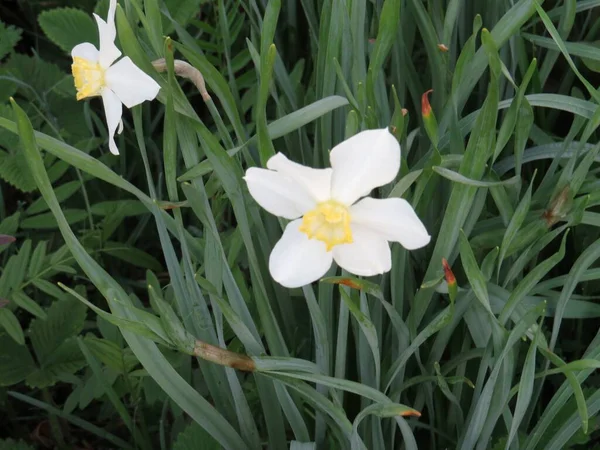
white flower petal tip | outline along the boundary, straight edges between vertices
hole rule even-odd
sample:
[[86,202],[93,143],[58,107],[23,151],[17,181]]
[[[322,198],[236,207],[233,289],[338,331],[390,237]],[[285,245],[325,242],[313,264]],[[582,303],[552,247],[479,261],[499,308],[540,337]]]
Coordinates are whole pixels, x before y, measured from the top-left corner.
[[72,49],[71,54],[73,58],[72,71],[77,92],[77,100],[97,96],[102,96],[106,115],[109,134],[109,148],[114,155],[119,153],[114,140],[114,133],[122,133],[122,104],[130,108],[148,100],[153,100],[158,94],[160,87],[157,82],[140,69],[127,57],[115,62],[122,54],[115,44],[116,34],[115,17],[117,4],[117,0],[110,0],[106,22],[96,14],[93,14],[98,27],[99,39],[99,49],[89,43],[78,44]]
[[331,189],[332,197],[341,202],[350,205],[360,198],[368,194],[372,189],[390,183],[396,176],[400,167],[400,145],[388,128],[373,130],[367,130],[359,133],[334,147],[329,155],[333,171]]
[[115,142],[114,137],[121,123],[122,113],[122,104],[115,93],[107,89],[103,91],[102,96],[106,117],[109,139],[109,149],[115,156],[120,154]]
[[351,273],[363,276],[373,276],[385,273],[390,271],[392,262],[391,257],[391,253],[388,242],[384,238],[377,234],[362,226],[354,225],[352,229],[353,243],[335,246],[332,251],[334,259],[339,266]]
[[330,197],[332,168],[322,169],[315,169],[290,161],[286,156],[281,153],[277,153],[267,161],[267,168],[278,172],[289,177],[299,184],[318,202],[322,202],[327,201]]
[[288,219],[295,219],[301,216],[315,206],[315,202],[307,191],[300,185],[290,178],[277,172],[265,169],[257,168],[251,168],[246,171],[244,178],[251,195],[259,205],[272,214],[281,217]]
[[107,88],[113,91],[127,108],[131,108],[145,101],[153,100],[157,96],[161,86],[151,77],[136,66],[129,57],[124,57],[105,71],[105,83]]
[[106,69],[110,67],[112,63],[120,57],[122,53],[116,46],[114,42],[116,38],[116,28],[114,22],[114,15],[113,18],[112,23],[108,23],[98,16],[99,15],[93,14],[98,27],[99,37],[99,62],[103,69]]
[[295,220],[287,225],[281,238],[272,250],[269,260],[269,270],[274,280],[283,286],[289,288],[295,288],[307,285],[323,277],[332,264],[332,253],[326,251],[324,243],[314,239],[310,239],[304,233],[298,230],[303,220]]
[[366,198],[351,206],[350,211],[353,224],[357,224],[367,228],[383,237],[388,241],[399,242],[405,249],[414,250],[425,246],[430,242],[431,238],[424,225],[418,217],[412,207],[405,199],[397,198],[382,199]]
[[93,44],[89,43],[82,43],[77,45],[72,49],[71,54],[72,57],[75,58],[77,57],[85,59],[92,62],[97,62],[99,57],[99,51]]

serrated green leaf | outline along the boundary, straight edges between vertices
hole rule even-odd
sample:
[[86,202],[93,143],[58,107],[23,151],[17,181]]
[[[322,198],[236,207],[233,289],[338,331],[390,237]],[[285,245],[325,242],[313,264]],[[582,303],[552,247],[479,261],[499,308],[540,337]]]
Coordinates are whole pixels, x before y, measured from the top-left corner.
[[[38,56],[30,56],[16,53],[15,52],[4,66],[7,70],[7,74],[20,81],[17,85],[19,93],[33,101],[39,101],[39,95],[55,90],[66,74],[55,64],[45,61]],[[2,88],[7,83],[15,84],[2,79]]]
[[38,16],[38,21],[42,29],[48,38],[63,50],[68,53],[78,44],[86,42],[91,43],[97,47],[98,43],[98,37],[97,26],[93,19],[83,11],[75,8],[57,8],[44,11]]
[[22,152],[8,153],[4,151],[0,150],[0,178],[12,185],[21,191],[26,192],[31,192],[37,189],[25,160]]
[[[63,344],[65,340],[78,334],[83,328],[84,321],[86,316],[87,308],[83,304],[72,298],[55,301],[47,311],[47,320],[37,319],[33,320],[29,329],[30,336],[37,359],[42,367],[54,360],[54,354]],[[77,344],[73,342],[75,348],[79,351]]]
[[6,25],[0,20],[0,60],[2,60],[5,56],[11,52],[19,41],[21,37],[22,30],[18,28],[11,25]]
[[86,361],[79,348],[75,337],[70,337],[62,342],[59,347],[52,352],[41,367],[31,373],[25,380],[29,386],[37,388],[43,388],[52,385],[62,378],[64,374],[73,374],[82,368],[86,365]]
[[23,381],[35,368],[35,364],[29,350],[23,345],[19,345],[9,336],[5,334],[0,334],[0,365],[0,386],[9,386]]

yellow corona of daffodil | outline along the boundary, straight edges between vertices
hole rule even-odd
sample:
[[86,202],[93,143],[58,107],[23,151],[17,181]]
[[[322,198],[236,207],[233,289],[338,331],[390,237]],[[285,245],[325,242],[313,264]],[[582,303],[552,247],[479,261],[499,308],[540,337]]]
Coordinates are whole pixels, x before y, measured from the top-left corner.
[[290,288],[303,286],[319,279],[327,272],[334,260],[339,266],[356,275],[373,276],[391,270],[391,253],[388,242],[398,242],[409,251],[429,244],[430,236],[410,204],[402,198],[377,199],[366,196],[375,188],[391,182],[396,176],[400,167],[400,146],[392,134],[386,129],[363,131],[334,147],[330,155],[331,169],[314,169],[292,162],[280,152],[268,160],[267,169],[249,168],[244,176],[251,195],[262,207],[272,214],[291,220],[270,256],[269,265],[270,273],[278,283]]
[[92,43],[84,43],[76,45],[71,52],[73,60],[72,69],[78,100],[100,95],[103,101],[106,117],[109,136],[109,149],[115,156],[119,154],[114,138],[115,132],[122,132],[122,105],[130,108],[148,100],[152,100],[157,96],[160,86],[154,80],[135,65],[128,56],[116,61],[122,55],[114,42],[116,38],[115,16],[117,0],[110,0],[108,15],[106,22],[96,14],[94,16],[97,23],[99,35],[99,50]]

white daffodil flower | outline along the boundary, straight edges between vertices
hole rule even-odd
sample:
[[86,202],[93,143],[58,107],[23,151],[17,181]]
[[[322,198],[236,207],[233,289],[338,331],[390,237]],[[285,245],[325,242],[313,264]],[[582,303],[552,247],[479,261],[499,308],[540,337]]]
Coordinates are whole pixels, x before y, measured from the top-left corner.
[[157,96],[160,86],[154,80],[135,65],[129,57],[125,57],[114,63],[122,54],[114,43],[116,37],[115,16],[117,0],[110,0],[108,15],[106,22],[94,13],[98,27],[99,35],[99,51],[92,43],[84,43],[76,45],[71,52],[73,60],[72,71],[77,91],[77,100],[95,96],[101,96],[103,101],[109,134],[109,149],[114,154],[118,156],[119,152],[114,140],[115,131],[122,132],[122,105],[131,108],[147,100],[152,100]]
[[280,152],[268,160],[267,169],[249,168],[244,178],[251,194],[258,204],[272,214],[291,220],[270,256],[269,267],[272,277],[283,286],[290,288],[303,286],[319,279],[327,272],[333,261],[354,275],[373,276],[391,270],[391,253],[388,242],[398,242],[409,251],[429,244],[430,236],[410,204],[402,198],[377,199],[366,197],[374,188],[390,183],[396,176],[400,167],[400,146],[392,134],[386,129],[364,131],[335,146],[330,154],[331,169],[314,169],[292,162]]

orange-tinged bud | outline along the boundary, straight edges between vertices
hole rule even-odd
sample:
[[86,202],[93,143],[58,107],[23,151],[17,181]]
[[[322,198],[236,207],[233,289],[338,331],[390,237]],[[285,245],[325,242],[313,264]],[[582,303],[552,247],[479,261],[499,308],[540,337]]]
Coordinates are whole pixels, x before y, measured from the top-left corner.
[[442,258],[442,263],[446,280],[449,286],[450,285],[456,285],[456,279],[453,273],[449,264],[445,258]]
[[543,217],[546,221],[549,227],[550,227],[568,215],[572,208],[573,199],[569,184],[567,185],[555,197],[550,204],[547,210],[543,213]]
[[408,110],[406,108],[402,108],[401,111],[402,115],[405,116],[408,114]]
[[409,409],[409,410],[404,411],[398,415],[405,417],[410,416],[418,417],[421,417],[421,413],[418,411],[413,409]]
[[437,45],[438,49],[443,52],[448,52],[449,48],[444,44],[441,43]]
[[431,106],[429,102],[429,97],[428,99],[429,94],[433,92],[433,89],[431,89],[427,91],[422,95],[422,113],[423,117],[428,117],[430,116],[432,111]]
[[347,278],[343,279],[341,279],[337,280],[337,283],[343,285],[347,286],[354,289],[361,290],[362,290],[362,286],[355,281],[351,279]]
[[458,288],[457,284],[456,279],[449,264],[445,258],[442,258],[442,263],[444,271],[445,278],[448,285],[448,292],[450,299],[451,303],[454,303],[458,292]]

